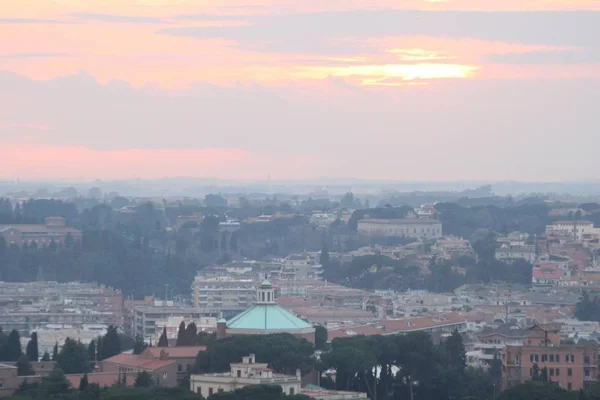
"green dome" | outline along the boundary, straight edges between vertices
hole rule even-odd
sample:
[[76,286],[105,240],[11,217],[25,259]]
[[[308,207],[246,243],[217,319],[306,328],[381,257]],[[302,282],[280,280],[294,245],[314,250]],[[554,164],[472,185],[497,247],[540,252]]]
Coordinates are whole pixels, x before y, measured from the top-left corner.
[[258,330],[262,331],[269,330],[292,330],[312,328],[312,326],[307,323],[286,310],[275,304],[258,304],[238,315],[229,321],[226,325],[227,329],[252,330]]

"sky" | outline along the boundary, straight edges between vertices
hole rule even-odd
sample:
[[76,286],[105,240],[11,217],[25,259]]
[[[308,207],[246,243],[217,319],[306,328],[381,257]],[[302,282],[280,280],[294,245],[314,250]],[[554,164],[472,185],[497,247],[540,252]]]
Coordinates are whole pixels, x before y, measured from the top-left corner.
[[483,180],[560,181],[598,178],[600,138],[598,107],[600,103],[600,0],[151,0],[0,0],[0,180],[64,179],[71,180],[154,178],[182,176],[230,179],[297,179],[329,177],[419,181]]

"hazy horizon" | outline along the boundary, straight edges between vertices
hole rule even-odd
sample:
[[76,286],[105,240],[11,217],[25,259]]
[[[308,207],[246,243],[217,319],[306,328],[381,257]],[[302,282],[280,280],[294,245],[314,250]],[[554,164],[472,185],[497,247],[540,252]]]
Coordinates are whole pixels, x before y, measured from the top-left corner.
[[145,179],[180,176],[245,181],[289,181],[327,179],[414,182],[572,182],[596,179],[599,167],[596,104],[600,104],[600,0],[475,1],[471,0],[408,0],[400,5],[390,0],[313,2],[233,0],[226,6],[199,0],[96,0],[28,1],[6,2],[0,22],[0,35],[11,39],[0,42],[0,156],[5,167],[0,169],[0,181],[64,180],[75,181]]

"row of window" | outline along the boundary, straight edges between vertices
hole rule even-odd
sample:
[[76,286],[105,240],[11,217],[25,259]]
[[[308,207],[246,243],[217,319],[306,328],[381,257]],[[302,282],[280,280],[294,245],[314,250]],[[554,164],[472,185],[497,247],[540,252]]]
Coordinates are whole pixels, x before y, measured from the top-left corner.
[[[548,372],[549,376],[556,376],[556,377],[560,376],[560,368],[548,368]],[[573,371],[572,368],[567,368],[567,376],[571,376],[573,375]],[[533,368],[530,368],[530,376],[533,376]]]
[[[541,362],[560,362],[560,354],[544,354],[540,356],[536,354],[530,354],[530,362],[539,362],[541,359]],[[566,363],[575,363],[575,355],[571,354],[564,355]],[[589,356],[585,356],[584,362],[589,363]]]

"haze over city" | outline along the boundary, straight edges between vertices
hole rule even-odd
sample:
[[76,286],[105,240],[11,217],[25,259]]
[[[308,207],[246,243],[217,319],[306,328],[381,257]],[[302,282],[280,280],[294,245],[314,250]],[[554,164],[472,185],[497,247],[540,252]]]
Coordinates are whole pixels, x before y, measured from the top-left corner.
[[153,178],[181,176],[232,179],[302,179],[319,177],[435,181],[471,180],[564,181],[593,178],[600,162],[594,151],[600,146],[595,109],[600,100],[600,1],[474,1],[295,1],[234,0],[226,2],[190,0],[101,0],[87,1],[0,0],[0,38],[0,70],[0,180],[65,179],[75,180]]

